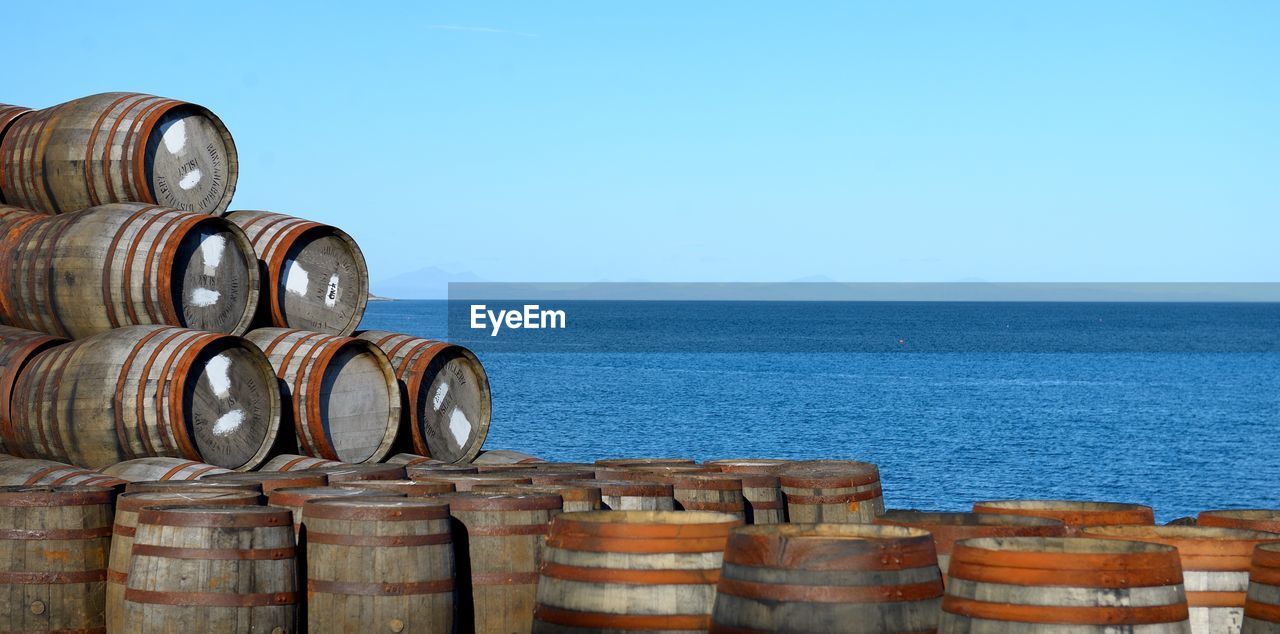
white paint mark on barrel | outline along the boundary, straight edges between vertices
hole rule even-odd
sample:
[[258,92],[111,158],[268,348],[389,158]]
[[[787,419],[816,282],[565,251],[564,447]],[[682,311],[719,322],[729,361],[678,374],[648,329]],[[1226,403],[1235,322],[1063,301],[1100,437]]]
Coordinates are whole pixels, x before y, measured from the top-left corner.
[[166,148],[171,154],[175,154],[181,151],[185,146],[187,139],[185,127],[185,120],[179,119],[169,124],[162,134],[162,140]]
[[465,414],[459,408],[455,408],[450,412],[449,429],[459,447],[464,446],[470,435],[472,426]]
[[211,269],[216,269],[220,266],[221,260],[226,249],[227,242],[224,236],[216,234],[211,234],[203,237],[200,246],[202,261],[207,273],[212,273]]
[[190,302],[194,306],[202,308],[216,304],[220,298],[220,292],[215,290],[204,288],[197,288],[192,291]]
[[300,296],[306,296],[309,285],[309,274],[302,266],[295,261],[289,262],[285,285],[287,291]]
[[224,354],[218,354],[207,362],[205,373],[211,387],[216,395],[220,397],[227,397],[231,384],[229,371],[230,367],[230,359]]
[[184,190],[191,190],[198,184],[202,176],[201,171],[197,168],[190,171],[181,178],[179,182],[180,188]]
[[338,291],[339,277],[337,273],[333,273],[331,277],[326,291],[325,300],[325,305],[331,308],[335,306],[337,301]]
[[225,436],[234,432],[243,424],[245,416],[241,410],[233,410],[222,415],[214,424],[211,431],[215,436]]
[[435,410],[439,411],[449,390],[449,385],[446,383],[441,383],[433,396],[433,407]]

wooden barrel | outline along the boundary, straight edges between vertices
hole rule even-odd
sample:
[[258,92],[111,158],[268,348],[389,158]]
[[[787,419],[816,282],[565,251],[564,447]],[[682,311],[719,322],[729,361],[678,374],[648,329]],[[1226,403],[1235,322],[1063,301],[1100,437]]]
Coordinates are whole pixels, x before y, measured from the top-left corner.
[[207,480],[156,480],[129,482],[124,488],[124,493],[165,492],[229,492],[236,491],[253,493],[258,495],[262,495],[262,487],[260,483],[250,482],[218,482]]
[[716,467],[727,473],[760,474],[776,475],[781,469],[793,463],[793,461],[778,459],[751,458],[747,459],[722,459],[706,461],[704,465]]
[[1280,544],[1265,544],[1257,547],[1252,556],[1250,577],[1242,629],[1242,634],[1275,634],[1280,631]]
[[546,485],[530,484],[518,485],[486,484],[478,485],[471,490],[475,492],[515,494],[539,494],[558,495],[562,500],[562,508],[563,512],[597,511],[603,508],[600,488],[578,483],[573,484],[552,484]]
[[448,504],[438,500],[375,497],[316,500],[307,503],[303,511],[308,530],[306,544],[307,570],[307,617],[310,633],[341,633],[362,631],[447,633],[453,631],[455,592],[455,568]]
[[418,481],[439,482],[448,482],[454,484],[457,491],[462,492],[470,491],[477,486],[483,484],[514,485],[531,485],[531,480],[527,477],[511,475],[490,473],[476,473],[474,474],[445,474],[417,475],[411,479]]
[[715,512],[607,511],[559,515],[553,522],[544,553],[538,582],[534,632],[563,632],[643,630],[648,631],[704,631],[708,628],[725,548],[731,529],[740,524],[739,518]]
[[[32,109],[21,106],[6,104],[0,104],[0,144],[2,144],[4,136],[13,123],[20,117],[32,111]],[[2,192],[0,192],[0,203],[4,200]]]
[[483,465],[510,464],[522,464],[541,463],[546,461],[531,455],[516,451],[510,450],[486,450],[480,452],[471,462],[472,464]]
[[419,497],[453,492],[457,489],[452,483],[405,480],[362,480],[358,481],[337,482],[331,485],[336,488],[353,489],[376,492],[399,493],[409,497]]
[[933,536],[939,567],[945,577],[955,545],[959,540],[988,537],[1062,537],[1066,535],[1066,526],[1059,520],[1040,517],[986,513],[895,511],[889,511],[875,518],[875,524],[920,528],[927,531]]
[[715,511],[729,514],[746,521],[746,509],[742,479],[731,474],[717,473],[715,474],[696,474],[676,475],[673,480],[673,494],[679,508],[686,511]]
[[1189,633],[1188,613],[1177,549],[1153,543],[1077,538],[1011,537],[969,539],[957,543],[953,552],[938,631],[943,634],[975,632],[1060,632],[1110,634],[1116,632]]
[[604,509],[618,511],[675,511],[674,487],[669,484],[652,482],[607,480],[591,479],[593,480],[565,481],[562,484],[577,484],[593,486],[600,490]]
[[0,322],[75,339],[129,325],[171,325],[240,335],[249,329],[258,300],[259,270],[250,243],[238,227],[222,218],[135,203],[117,203],[59,216],[43,216],[0,235],[0,258],[10,263],[10,272],[0,279]]
[[453,522],[453,535],[458,587],[458,631],[528,633],[531,629],[541,550],[551,520],[562,508],[559,496],[538,494],[526,495],[475,493],[443,494],[435,498],[448,503]]
[[326,475],[330,484],[345,482],[380,480],[401,480],[406,479],[406,471],[403,466],[390,464],[344,464],[319,467],[312,470]]
[[642,466],[696,465],[696,461],[688,458],[620,458],[598,459],[595,462],[596,466],[608,468],[618,468]]
[[711,632],[847,632],[851,634],[906,633],[935,633],[944,589],[932,539],[926,531],[909,527],[838,524],[746,526],[732,531],[726,548],[712,616]]
[[534,473],[538,470],[533,465],[537,463],[517,464],[481,464],[471,463],[469,466],[475,467],[478,473],[504,473],[529,474]]
[[463,475],[478,474],[478,468],[468,465],[433,465],[406,465],[406,472],[408,477],[415,480],[422,479],[429,479],[441,476]]
[[28,457],[39,457],[95,468],[147,456],[179,457],[227,468],[250,468],[264,461],[276,439],[280,422],[280,400],[275,377],[258,347],[238,337],[165,326],[136,326],[114,330],[53,348],[34,357],[15,388],[11,427],[0,431],[9,452]]
[[748,524],[761,525],[787,523],[785,500],[777,475],[757,474],[738,472],[733,474],[741,479],[743,488],[743,496],[745,500],[746,520]]
[[0,189],[9,203],[51,213],[71,212],[108,203],[134,201],[158,204],[205,214],[219,214],[227,208],[238,179],[238,162],[234,143],[224,124],[210,111],[196,104],[135,93],[105,93],[78,99],[23,115],[11,124],[0,143]]
[[1004,500],[980,502],[974,504],[973,511],[979,513],[989,513],[1046,517],[1061,520],[1067,526],[1069,535],[1077,534],[1081,528],[1091,526],[1124,525],[1154,525],[1154,512],[1149,506],[1125,503],[1059,500]]
[[370,343],[356,338],[277,328],[261,328],[250,332],[245,336],[264,350],[286,391],[288,417],[293,422],[301,454],[349,463],[378,462],[389,453],[398,431],[401,402],[400,389],[387,356]]
[[399,453],[387,458],[386,462],[393,464],[401,464],[407,466],[417,466],[444,465],[449,464],[442,461],[430,457],[407,453]]
[[287,510],[255,506],[167,506],[146,508],[139,513],[125,592],[124,623],[141,624],[141,632],[295,632],[298,615],[299,597],[294,536],[290,528],[290,516]]
[[119,478],[128,482],[143,481],[186,480],[197,480],[206,476],[232,472],[231,470],[195,461],[166,457],[149,457],[125,461],[100,469],[101,473]]
[[[12,390],[21,372],[32,358],[38,354],[55,346],[67,343],[66,339],[28,330],[4,326],[0,326],[0,430],[11,427],[9,415]],[[4,452],[3,439],[4,433],[0,432],[0,452]],[[0,297],[0,304],[5,300]]]
[[404,495],[388,491],[374,491],[359,489],[328,487],[300,487],[296,488],[276,488],[267,493],[267,505],[291,510],[295,532],[299,532],[303,526],[303,511],[305,503],[309,500],[363,496],[404,497]]
[[305,488],[324,487],[329,483],[326,475],[312,471],[296,472],[260,472],[252,472],[221,474],[202,479],[202,482],[220,484],[224,483],[243,484],[256,484],[264,494],[269,494],[276,489],[283,488]]
[[105,597],[114,492],[108,488],[75,486],[71,487],[0,487],[0,606],[0,632],[75,632],[98,634],[105,632]]
[[106,629],[109,634],[126,634],[132,630],[124,621],[124,596],[132,553],[133,541],[136,531],[138,513],[145,507],[171,505],[238,506],[258,506],[262,497],[254,492],[230,490],[226,491],[203,491],[138,492],[121,494],[116,500],[106,587]]
[[46,460],[13,458],[0,461],[0,486],[83,486],[102,487],[122,490],[126,484],[125,480],[59,462]]
[[556,484],[568,481],[581,480],[595,480],[595,475],[594,471],[586,470],[546,470],[534,469],[521,472],[521,475],[529,478],[534,485],[545,485]]
[[795,463],[779,470],[779,483],[784,495],[789,521],[793,523],[871,523],[876,516],[885,512],[878,469],[870,463],[842,462],[827,464]]
[[303,456],[292,454],[282,454],[274,457],[261,466],[258,471],[283,472],[307,470],[320,467],[341,466],[346,463],[308,456]]
[[379,347],[391,359],[397,377],[403,385],[407,411],[405,417],[410,432],[408,440],[413,452],[449,463],[466,463],[477,457],[487,436],[491,417],[491,395],[487,374],[478,359],[470,350],[458,345],[385,331],[370,330],[357,333],[358,337]]
[[261,325],[306,330],[331,334],[350,335],[362,319],[369,293],[367,265],[360,248],[348,234],[335,227],[282,214],[262,211],[232,211],[225,216],[245,232],[265,270],[261,295],[263,299],[256,322]]
[[674,484],[675,478],[680,475],[695,474],[722,474],[717,468],[698,465],[636,465],[618,468],[612,467],[597,468],[595,473],[598,479],[644,481]]
[[1177,548],[1181,561],[1187,602],[1190,612],[1191,631],[1195,634],[1225,633],[1232,634],[1241,631],[1251,559],[1255,548],[1263,543],[1280,541],[1280,535],[1252,530],[1191,526],[1102,526],[1082,528],[1082,536],[1091,538],[1138,541],[1167,545]]
[[1196,524],[1202,526],[1244,529],[1280,533],[1280,510],[1270,509],[1252,509],[1250,510],[1212,510],[1199,513]]

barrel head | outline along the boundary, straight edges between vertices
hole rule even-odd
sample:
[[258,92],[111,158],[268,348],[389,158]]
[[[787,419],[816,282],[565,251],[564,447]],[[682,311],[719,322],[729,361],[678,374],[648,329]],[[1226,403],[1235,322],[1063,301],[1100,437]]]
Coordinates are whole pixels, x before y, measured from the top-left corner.
[[183,104],[168,110],[157,123],[147,140],[145,174],[155,200],[159,204],[187,211],[218,214],[226,210],[235,188],[238,167],[235,147],[229,132],[218,118],[206,109],[190,104]]
[[258,264],[251,247],[241,231],[226,221],[212,219],[194,227],[179,244],[175,254],[170,279],[174,305],[181,307],[182,326],[195,329],[240,334],[249,327],[257,307],[258,292]]
[[280,276],[280,286],[272,291],[279,294],[278,300],[284,319],[284,324],[292,328],[347,335],[354,331],[363,314],[368,299],[368,277],[365,261],[356,243],[343,233],[329,227],[318,227],[311,237],[299,240],[286,256]]
[[208,463],[227,468],[253,467],[261,463],[274,443],[279,430],[280,396],[276,377],[262,353],[251,344],[238,338],[224,337],[206,347],[195,360],[186,385],[187,394],[186,403],[190,409],[191,433],[198,450]]
[[425,438],[432,458],[452,463],[470,460],[478,454],[488,432],[491,414],[491,398],[487,375],[477,358],[470,351],[458,346],[448,346],[435,356],[424,374],[432,379],[420,392],[417,407],[421,434]]
[[334,357],[325,371],[319,396],[321,416],[338,459],[343,462],[356,463],[381,460],[388,452],[399,425],[400,411],[398,388],[385,356],[372,346],[363,342],[357,342],[364,345],[345,345]]

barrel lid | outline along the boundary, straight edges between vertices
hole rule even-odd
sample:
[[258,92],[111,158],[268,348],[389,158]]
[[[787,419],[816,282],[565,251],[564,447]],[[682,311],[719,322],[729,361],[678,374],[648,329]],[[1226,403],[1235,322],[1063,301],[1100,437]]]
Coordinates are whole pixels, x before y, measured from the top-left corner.
[[288,472],[240,472],[207,476],[200,482],[213,482],[258,483],[266,494],[280,488],[309,487],[323,487],[329,479],[322,473],[317,473],[311,470]]
[[244,505],[233,505],[223,506],[194,504],[196,505],[168,505],[148,506],[140,510],[137,522],[139,526],[146,525],[223,528],[247,528],[281,526],[292,526],[292,515],[289,510],[271,507]]
[[257,505],[260,496],[256,493],[231,489],[223,491],[159,491],[127,492],[117,497],[116,510],[134,512],[150,506],[165,506],[179,504],[202,505],[242,504]]
[[320,498],[330,498],[360,496],[395,496],[395,494],[384,491],[371,491],[360,489],[325,487],[295,487],[273,489],[268,495],[268,503],[274,505],[301,506],[308,500]]
[[867,486],[879,482],[879,472],[875,464],[850,461],[806,461],[793,463],[782,468],[778,472],[781,485],[802,488],[835,488]]

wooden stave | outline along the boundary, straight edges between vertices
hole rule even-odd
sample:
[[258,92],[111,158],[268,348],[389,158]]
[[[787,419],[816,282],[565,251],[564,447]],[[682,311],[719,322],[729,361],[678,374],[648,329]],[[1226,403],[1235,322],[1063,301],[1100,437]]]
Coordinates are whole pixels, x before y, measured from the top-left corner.
[[377,480],[401,480],[406,479],[406,471],[403,466],[383,463],[374,464],[336,465],[318,467],[308,470],[325,474],[330,484],[346,482]]
[[[21,372],[32,358],[44,351],[67,342],[67,339],[33,331],[0,325],[0,454],[5,451],[3,442],[4,430],[11,426],[10,415],[10,407],[12,391]],[[4,298],[0,296],[0,304],[4,303]]]
[[[163,198],[173,205],[206,214],[220,214],[229,204],[238,180],[238,159],[233,139],[219,118],[203,106],[139,93],[103,93],[66,102],[46,109],[29,112],[12,123],[0,142],[0,190],[10,202],[48,213],[68,213],[102,204],[135,201],[157,205]],[[193,159],[200,172],[209,170],[215,189],[207,192],[198,204],[178,200],[166,182],[159,187],[146,177],[151,165],[147,150],[159,147],[158,125],[169,115],[181,113],[197,116],[209,125],[222,147],[214,150],[217,155],[207,162]]]
[[1280,630],[1280,545],[1272,544],[1264,544],[1255,549],[1251,561],[1250,578],[1242,628],[1242,634],[1274,634]]
[[278,472],[303,471],[320,467],[333,466],[339,466],[346,463],[322,458],[292,454],[281,454],[275,456],[258,468],[257,471]]
[[387,458],[385,462],[395,464],[402,464],[407,467],[418,466],[441,465],[448,464],[430,457],[407,453],[397,453]]
[[1280,510],[1274,509],[1235,509],[1231,510],[1215,510],[1203,511],[1198,514],[1196,525],[1203,526],[1244,529],[1280,533]]
[[240,472],[211,476],[204,482],[211,482],[216,484],[227,483],[255,483],[264,494],[269,494],[274,490],[280,488],[299,488],[303,487],[312,488],[328,486],[328,477],[321,473],[305,472]]
[[198,480],[206,476],[233,472],[231,470],[197,461],[164,457],[146,457],[121,462],[98,470],[101,473],[113,476],[129,482],[179,480]]
[[105,487],[118,491],[125,489],[126,482],[120,479],[60,462],[40,459],[26,459],[6,455],[0,462],[0,486],[43,486],[47,487],[78,486]]
[[563,481],[563,484],[591,486],[600,489],[602,503],[606,510],[622,511],[675,511],[674,485],[655,482],[587,479]]

